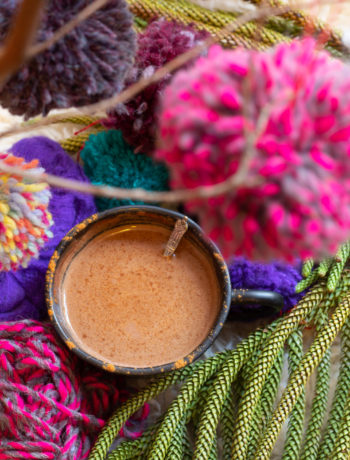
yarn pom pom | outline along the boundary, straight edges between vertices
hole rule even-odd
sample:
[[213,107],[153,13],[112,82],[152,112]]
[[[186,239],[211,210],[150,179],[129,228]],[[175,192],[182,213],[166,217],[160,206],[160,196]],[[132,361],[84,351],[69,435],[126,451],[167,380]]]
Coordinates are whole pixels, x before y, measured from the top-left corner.
[[[60,188],[52,187],[51,192],[52,196],[49,205],[49,209],[55,223],[51,228],[53,235],[40,251],[38,259],[32,259],[28,268],[7,272],[0,272],[0,322],[4,321],[17,320],[28,318],[35,319],[42,319],[47,317],[47,309],[45,303],[45,275],[51,257],[56,247],[60,241],[72,227],[96,212],[93,196]],[[47,173],[67,178],[88,182],[81,168],[62,148],[58,143],[43,137],[24,138],[12,146],[11,150],[16,156],[23,157],[28,163],[37,158]]]
[[[138,42],[138,49],[135,61],[135,65],[127,79],[125,86],[129,86],[143,77],[149,77],[158,69],[177,56],[195,46],[210,34],[206,32],[197,30],[191,26],[186,26],[175,21],[168,21],[164,19],[159,19],[150,23],[144,32],[139,35]],[[107,127],[121,130],[126,141],[135,148],[137,152],[149,153],[153,150],[156,134],[156,112],[160,95],[170,78],[170,73],[160,81],[150,86],[126,103],[118,105],[116,109],[109,111],[109,118],[103,122]]]
[[[0,380],[1,428],[0,459],[17,459],[78,460],[87,459],[96,437],[113,410],[122,399],[123,388],[117,376],[101,371],[80,360],[66,348],[56,335],[51,325],[27,320],[28,321],[6,322],[0,324],[0,357],[1,367]],[[141,434],[148,411],[147,404],[127,424],[133,428],[133,433],[126,426],[121,434],[133,438]]]
[[[48,185],[44,183],[30,183],[25,179],[0,172],[0,271],[16,270],[19,266],[26,267],[32,257],[37,258],[40,248],[53,236],[49,229],[53,222],[48,206],[51,195]],[[0,160],[7,165],[19,167],[24,171],[30,170],[34,173],[40,173],[44,170],[38,166],[38,159],[27,163],[22,158],[16,157],[11,154],[0,154]]]
[[193,200],[186,203],[187,211],[196,214],[205,230],[220,246],[225,256],[244,255],[251,259],[268,260],[282,258],[290,261],[310,257],[320,258],[334,252],[339,244],[348,238],[350,229],[350,143],[350,68],[324,51],[318,51],[312,38],[280,45],[268,52],[261,52],[238,49],[233,51],[212,47],[208,57],[199,59],[191,69],[178,73],[165,91],[160,122],[161,147],[155,156],[169,165],[172,188],[192,188],[220,183],[236,173],[248,148],[247,138],[253,139],[253,155],[244,185],[223,195],[204,200]]
[[[154,162],[152,159],[141,153],[136,155],[130,146],[126,144],[120,131],[110,130],[95,135],[91,135],[85,145],[81,153],[81,157],[84,163],[84,171],[94,185],[109,185],[124,188],[142,188],[149,191],[163,191],[168,189],[168,173],[167,169],[163,164]],[[96,204],[100,211],[123,205],[141,204],[144,202],[138,201],[112,199],[97,197]]]
[[[267,264],[263,264],[249,261],[243,258],[236,258],[229,266],[231,285],[233,289],[253,289],[271,291],[277,292],[283,296],[284,300],[284,305],[281,313],[285,313],[295,306],[304,294],[297,294],[295,291],[296,286],[302,278],[299,267],[280,262],[274,262]],[[254,320],[261,317],[270,316],[275,313],[271,308],[257,305],[250,305],[232,304],[230,310],[230,317],[235,320]]]
[[[40,114],[45,114],[51,109],[85,105],[111,96],[121,90],[126,75],[132,64],[136,46],[136,36],[132,29],[132,17],[124,0],[111,0],[104,6],[78,25],[55,45],[36,56],[6,83],[0,93],[0,103],[14,114],[23,115],[27,118]],[[49,0],[37,34],[37,39],[39,43],[49,39],[61,27],[66,24],[91,2],[91,0]],[[19,4],[19,0],[2,0],[0,6],[0,40],[4,39],[10,27],[14,12]]]

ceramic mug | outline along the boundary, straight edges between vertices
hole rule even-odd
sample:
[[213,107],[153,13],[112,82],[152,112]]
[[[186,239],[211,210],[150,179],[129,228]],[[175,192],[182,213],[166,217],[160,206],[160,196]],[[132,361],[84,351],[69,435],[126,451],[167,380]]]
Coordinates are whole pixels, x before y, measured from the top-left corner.
[[119,366],[111,362],[104,361],[90,354],[79,345],[73,336],[62,307],[60,300],[60,294],[65,274],[72,260],[87,243],[98,235],[115,228],[133,225],[152,225],[168,229],[170,234],[176,222],[186,216],[176,212],[158,207],[142,205],[143,206],[123,206],[93,215],[74,227],[61,241],[51,259],[47,273],[46,282],[46,298],[49,316],[58,332],[70,349],[80,357],[108,371],[130,375],[145,375],[156,374],[176,369],[192,362],[203,354],[211,345],[219,333],[229,313],[231,302],[262,304],[278,310],[283,306],[283,297],[274,292],[255,290],[232,290],[230,282],[228,267],[217,246],[209,239],[195,222],[187,218],[188,228],[183,237],[203,253],[213,268],[220,288],[220,303],[216,319],[205,340],[186,356],[175,362],[153,367],[129,367]]

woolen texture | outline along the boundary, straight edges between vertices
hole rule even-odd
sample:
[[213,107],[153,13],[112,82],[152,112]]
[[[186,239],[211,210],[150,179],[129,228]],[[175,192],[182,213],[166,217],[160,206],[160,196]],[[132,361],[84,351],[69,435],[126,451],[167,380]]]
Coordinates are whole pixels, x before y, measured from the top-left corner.
[[[112,130],[108,130],[95,135],[91,135],[82,150],[80,156],[84,164],[84,171],[93,184],[100,185],[109,185],[124,188],[141,188],[151,191],[163,191],[168,189],[168,172],[166,167],[162,164],[141,153],[136,155],[133,150],[124,140],[120,131]],[[127,199],[123,200],[100,197],[96,197],[96,205],[100,211],[123,205],[143,204],[143,201],[134,201]]]
[[160,148],[155,157],[167,163],[170,171],[172,188],[192,188],[220,183],[236,173],[247,151],[247,135],[253,142],[253,153],[246,178],[238,189],[210,199],[189,200],[186,204],[187,212],[197,214],[204,229],[219,246],[225,257],[240,255],[260,261],[283,259],[289,261],[311,257],[318,259],[334,254],[338,246],[350,236],[350,165],[349,161],[350,111],[350,66],[333,58],[325,50],[319,50],[314,40],[305,39],[282,44],[265,53],[243,49],[229,50],[213,47],[207,57],[200,58],[190,69],[178,73],[165,90],[159,128]]
[[[52,224],[52,218],[48,208],[51,193],[47,183],[35,183],[25,178],[8,174],[0,171],[0,271],[16,270],[21,266],[26,268],[30,260],[37,257],[41,248],[52,235],[50,228]],[[14,166],[23,171],[30,171],[35,174],[44,172],[43,168],[39,167],[37,159],[26,163],[23,158],[6,153],[0,153],[0,161],[9,166]]]
[[[231,285],[233,289],[256,289],[276,292],[282,295],[284,299],[284,305],[280,314],[287,312],[296,305],[298,301],[302,298],[303,294],[296,294],[295,289],[297,284],[302,278],[300,271],[301,265],[291,265],[280,262],[273,262],[268,264],[264,264],[250,261],[243,258],[236,258],[229,266]],[[230,310],[230,319],[235,320],[254,320],[261,317],[275,315],[275,313],[270,307],[266,307],[259,305],[250,305],[232,304]]]
[[[131,85],[143,77],[149,77],[158,69],[182,53],[197,45],[201,41],[209,35],[206,31],[198,31],[194,27],[185,25],[175,21],[171,21],[161,18],[150,23],[144,32],[138,35],[138,48],[135,60],[135,64],[126,81],[126,86]],[[135,148],[137,152],[149,153],[153,151],[156,134],[156,121],[159,98],[165,86],[169,83],[171,75],[169,74],[158,82],[149,86],[126,103],[119,105],[108,113],[109,117],[103,122],[107,127],[121,130],[126,141]]]
[[[20,322],[10,322],[0,323],[0,422],[1,430],[0,459],[16,459],[75,460],[86,459],[98,433],[122,398],[120,390],[122,383],[115,375],[104,372],[81,361],[63,344],[49,324],[27,320]],[[146,405],[132,422],[134,429],[140,430],[149,410]]]
[[[132,28],[132,17],[124,0],[110,0],[107,4],[81,23],[52,47],[36,56],[7,82],[0,92],[0,103],[13,113],[30,117],[40,114],[45,114],[51,109],[85,105],[113,95],[121,90],[126,75],[132,64],[136,46],[136,36]],[[55,31],[70,21],[78,12],[91,3],[91,0],[49,0],[46,11],[40,23],[36,41],[41,42],[51,37]],[[2,42],[9,29],[14,12],[20,0],[1,0],[0,5],[0,38]]]
[[[55,224],[51,227],[53,236],[41,250],[38,259],[33,259],[27,269],[20,269],[16,272],[7,272],[0,273],[0,321],[6,321],[25,318],[40,319],[46,317],[45,299],[44,295],[45,275],[50,258],[61,239],[72,227],[96,211],[93,198],[88,195],[57,188],[51,188],[52,197],[50,201],[49,208]],[[28,161],[37,158],[44,169],[49,173],[64,177],[88,182],[80,166],[67,155],[58,143],[43,137],[36,137],[21,140],[12,147],[13,153],[24,158]]]

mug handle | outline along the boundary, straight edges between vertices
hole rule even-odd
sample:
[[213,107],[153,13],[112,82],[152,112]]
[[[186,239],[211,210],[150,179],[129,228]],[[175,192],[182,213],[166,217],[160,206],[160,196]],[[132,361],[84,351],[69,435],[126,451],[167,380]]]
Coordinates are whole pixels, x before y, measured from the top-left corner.
[[282,295],[276,292],[272,291],[268,291],[248,289],[233,289],[232,292],[231,303],[242,304],[254,304],[271,307],[276,313],[280,311],[284,305],[284,299]]

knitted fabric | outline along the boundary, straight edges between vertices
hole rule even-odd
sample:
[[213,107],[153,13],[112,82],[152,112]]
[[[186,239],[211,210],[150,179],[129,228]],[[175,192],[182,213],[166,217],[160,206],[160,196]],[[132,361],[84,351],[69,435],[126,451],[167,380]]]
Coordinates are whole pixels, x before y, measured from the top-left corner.
[[[302,294],[296,294],[295,289],[297,284],[302,278],[300,271],[300,267],[298,267],[280,262],[273,262],[269,264],[263,264],[249,261],[243,258],[238,258],[232,262],[229,266],[231,285],[233,289],[258,289],[277,292],[283,296],[284,300],[284,305],[281,313],[285,313],[295,306],[302,296]],[[230,317],[234,320],[253,320],[259,317],[269,316],[274,313],[271,308],[257,305],[248,305],[232,304],[230,310]]]
[[[23,178],[0,172],[0,271],[16,270],[20,266],[27,267],[28,263],[32,257],[38,257],[38,252],[53,234],[49,229],[52,224],[52,218],[48,208],[49,201],[51,196],[48,185],[44,183],[38,183],[34,184]],[[9,154],[0,154],[0,160],[10,166],[15,166],[24,171],[30,170],[34,173],[40,173],[44,170],[38,167],[38,160],[33,160],[27,163],[22,159]]]
[[[13,113],[30,117],[41,113],[45,114],[51,109],[85,105],[111,96],[121,90],[124,79],[132,63],[135,50],[135,34],[132,29],[132,18],[124,0],[111,0],[80,24],[57,43],[35,57],[7,82],[0,92],[0,103]],[[37,37],[38,42],[42,42],[51,37],[55,31],[70,21],[74,16],[91,2],[90,0],[50,0],[45,14],[41,21]],[[0,6],[0,40],[4,39],[9,29],[13,14],[20,0],[2,0]]]
[[[91,135],[86,143],[81,153],[81,158],[84,163],[84,171],[93,184],[102,184],[125,188],[142,188],[151,191],[158,191],[167,190],[168,176],[168,172],[166,168],[163,164],[154,162],[152,159],[143,154],[136,155],[132,149],[124,140],[120,131],[110,130],[95,135]],[[122,205],[137,204],[143,204],[139,201],[111,199],[98,197],[96,200],[96,205],[100,211]]]
[[[158,69],[177,56],[193,47],[209,35],[203,31],[196,31],[191,25],[187,26],[175,21],[168,21],[163,18],[151,22],[143,33],[138,35],[138,49],[135,60],[135,65],[125,82],[127,87],[143,77],[149,77]],[[126,142],[135,147],[137,152],[149,153],[153,150],[156,134],[156,113],[160,95],[166,85],[170,80],[171,75],[169,74],[160,81],[148,87],[125,104],[121,104],[109,112],[109,118],[103,121],[107,127],[121,129]]]
[[[49,208],[55,222],[51,229],[53,236],[46,244],[41,251],[38,259],[33,259],[27,269],[21,269],[16,272],[0,273],[0,321],[30,318],[37,319],[46,317],[46,311],[44,291],[45,275],[50,258],[55,248],[64,235],[75,225],[96,211],[93,199],[91,196],[62,189],[51,188],[52,197],[50,201]],[[13,146],[12,153],[24,157],[27,162],[37,158],[42,166],[49,173],[56,174],[63,177],[85,181],[87,180],[80,166],[69,157],[62,149],[59,144],[44,137],[36,137],[21,140]]]
[[[322,257],[335,252],[338,245],[348,237],[350,226],[349,136],[350,132],[350,82],[348,76],[350,68],[342,62],[331,58],[327,52],[317,50],[312,38],[287,44],[282,44],[267,53],[239,49],[231,51],[213,47],[208,57],[199,59],[191,69],[178,73],[164,92],[163,107],[160,119],[160,148],[155,157],[168,163],[173,188],[190,188],[213,185],[224,181],[236,173],[247,150],[247,132],[254,145],[246,180],[237,190],[205,200],[191,200],[186,205],[187,212],[197,214],[204,229],[218,244],[226,257],[234,254],[262,260],[281,258],[291,261],[296,258]],[[251,97],[244,96],[246,90]]]
[[[119,388],[121,383],[115,375],[103,372],[81,361],[65,347],[55,334],[51,325],[28,320],[21,322],[6,322],[0,324],[0,420],[1,430],[0,459],[12,459],[79,460],[87,458],[96,436],[113,410],[121,399]],[[143,420],[147,414],[146,406],[133,421],[134,429],[141,429]]]

